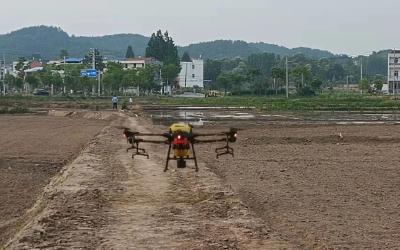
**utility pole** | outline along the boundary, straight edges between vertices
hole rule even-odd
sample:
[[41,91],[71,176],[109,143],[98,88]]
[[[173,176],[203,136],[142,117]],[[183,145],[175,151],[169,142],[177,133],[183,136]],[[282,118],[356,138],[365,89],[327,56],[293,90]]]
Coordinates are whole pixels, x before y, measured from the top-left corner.
[[286,55],[286,97],[288,100],[289,96],[289,78],[288,63],[288,58]]
[[5,95],[5,59],[4,59],[5,57],[3,53],[3,57],[0,65],[1,69],[0,80],[2,80],[3,86],[2,94]]
[[188,64],[186,61],[185,66],[185,87],[187,87],[187,64]]
[[98,97],[102,96],[101,95],[101,72],[99,69],[98,74]]
[[347,76],[347,92],[349,95],[349,76]]
[[362,85],[363,77],[363,64],[362,55],[360,58],[360,72],[361,70],[360,74],[360,78],[361,90],[361,94],[363,94],[363,83]]
[[361,70],[360,75],[361,75],[360,79],[362,82],[363,78],[363,60],[361,55],[360,62],[361,65],[360,70]]
[[160,82],[161,88],[161,94],[164,95],[164,84],[162,78],[162,69],[160,66],[159,75]]
[[[393,94],[395,97],[397,90],[397,81],[398,79],[396,79],[396,48],[394,48],[393,53],[394,51],[393,64],[393,76],[394,74],[393,80],[394,78],[393,85]],[[397,77],[398,78],[398,74]]]
[[3,94],[5,97],[6,93],[5,79],[6,73],[6,66],[5,55],[3,52],[3,70],[2,74],[3,86]]
[[66,91],[65,81],[66,73],[66,58],[64,55],[63,60],[64,75],[63,78],[63,92],[65,95]]
[[95,54],[95,50],[96,49],[92,48],[92,69],[94,69],[95,71],[96,67],[96,63]]

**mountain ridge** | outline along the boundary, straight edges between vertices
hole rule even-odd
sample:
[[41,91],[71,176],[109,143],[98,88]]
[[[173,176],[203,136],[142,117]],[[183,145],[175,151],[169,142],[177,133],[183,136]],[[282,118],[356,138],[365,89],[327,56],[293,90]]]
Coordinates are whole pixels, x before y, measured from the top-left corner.
[[[59,58],[60,50],[65,49],[68,51],[70,56],[81,57],[91,48],[98,48],[105,57],[110,58],[120,58],[125,56],[126,49],[129,45],[133,46],[136,55],[144,55],[149,38],[143,35],[127,33],[99,36],[82,36],[70,35],[59,27],[41,25],[37,26],[27,27],[4,34],[0,34],[0,54],[5,54],[8,61],[15,60],[19,57],[30,57],[34,54],[40,54],[44,60],[49,60]],[[182,54],[185,50],[193,57],[198,57],[202,56],[205,59],[218,59],[240,57],[246,57],[252,54],[267,53],[271,53],[283,56],[301,53],[305,56],[314,59],[318,59],[326,57],[332,57],[337,56],[329,51],[303,47],[292,48],[292,49],[279,45],[262,42],[248,42],[240,40],[222,40],[218,40],[195,43],[185,46],[178,46],[179,53]]]

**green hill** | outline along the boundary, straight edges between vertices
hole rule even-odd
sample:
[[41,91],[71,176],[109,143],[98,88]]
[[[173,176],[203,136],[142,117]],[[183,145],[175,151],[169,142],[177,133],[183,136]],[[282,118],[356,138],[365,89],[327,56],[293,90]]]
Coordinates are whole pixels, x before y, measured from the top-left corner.
[[261,43],[248,43],[244,41],[220,40],[216,40],[218,41],[205,42],[194,44],[184,47],[180,47],[179,50],[182,54],[183,51],[188,51],[192,57],[199,57],[200,55],[204,58],[210,58],[214,59],[221,58],[246,57],[252,54],[267,53],[271,53],[276,54],[282,56],[290,56],[301,53],[305,56],[313,59],[317,59],[329,57],[334,57],[335,55],[331,52],[320,50],[301,47],[299,48],[290,49],[282,46],[259,42]]
[[98,37],[86,37],[70,36],[60,28],[44,26],[24,28],[4,35],[0,35],[0,54],[5,54],[8,61],[13,60],[22,56],[30,58],[34,54],[40,54],[43,59],[49,60],[58,58],[62,49],[66,49],[70,56],[81,57],[91,48],[97,48],[107,57],[124,57],[128,46],[131,45],[135,48],[135,53],[139,55],[144,53],[148,40],[145,36],[133,34],[122,34]]
[[[96,37],[70,36],[60,28],[44,26],[37,26],[22,29],[6,34],[0,36],[0,54],[5,54],[8,61],[15,60],[19,57],[24,56],[30,58],[34,54],[40,54],[43,59],[49,60],[59,58],[60,50],[64,49],[68,50],[70,56],[77,57],[82,57],[91,48],[98,48],[105,57],[112,58],[119,58],[124,56],[127,48],[129,45],[133,46],[136,55],[144,55],[145,50],[149,38],[142,35],[134,34],[120,34]],[[244,41],[219,40],[215,41],[205,42],[198,43],[183,47],[178,47],[181,55],[184,51],[188,51],[192,57],[213,58],[211,59],[222,58],[247,57],[251,54],[255,54],[267,52],[283,56],[301,53],[310,58],[315,59],[334,56],[335,55],[327,51],[307,48],[297,48],[291,49],[281,46],[265,43],[248,43]]]

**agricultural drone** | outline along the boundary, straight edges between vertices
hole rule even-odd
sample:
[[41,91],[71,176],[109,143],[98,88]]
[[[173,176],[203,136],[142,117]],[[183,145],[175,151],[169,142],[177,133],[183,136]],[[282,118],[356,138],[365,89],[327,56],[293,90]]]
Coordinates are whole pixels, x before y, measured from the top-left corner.
[[[127,128],[125,128],[123,133],[128,143],[132,145],[126,151],[135,150],[132,155],[132,159],[136,156],[146,156],[149,160],[149,155],[144,148],[139,147],[141,143],[165,144],[169,146],[164,172],[168,171],[169,163],[172,159],[177,161],[177,168],[186,168],[186,160],[194,160],[197,173],[199,171],[194,144],[198,144],[211,143],[224,142],[226,146],[216,148],[215,152],[218,159],[221,155],[230,155],[234,156],[234,151],[230,144],[236,142],[237,138],[237,129],[231,128],[228,132],[210,133],[201,134],[199,133],[193,133],[193,129],[192,125],[185,123],[176,123],[171,125],[168,132],[162,134],[142,133],[133,131]],[[144,139],[150,137],[155,137],[164,138],[158,140]],[[173,154],[171,155],[171,149]]]

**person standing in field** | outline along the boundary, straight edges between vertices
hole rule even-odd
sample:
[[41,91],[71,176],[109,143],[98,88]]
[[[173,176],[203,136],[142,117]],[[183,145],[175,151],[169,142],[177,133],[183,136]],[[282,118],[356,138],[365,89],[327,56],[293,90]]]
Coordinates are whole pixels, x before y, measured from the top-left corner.
[[117,110],[118,108],[118,97],[115,95],[113,95],[112,99],[113,111],[114,109]]
[[131,96],[129,99],[129,108],[132,109],[133,107],[133,99]]

